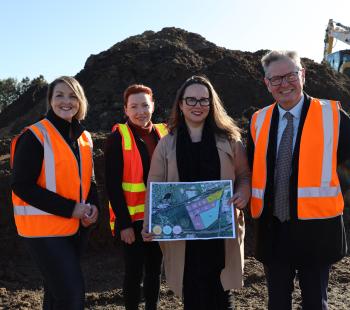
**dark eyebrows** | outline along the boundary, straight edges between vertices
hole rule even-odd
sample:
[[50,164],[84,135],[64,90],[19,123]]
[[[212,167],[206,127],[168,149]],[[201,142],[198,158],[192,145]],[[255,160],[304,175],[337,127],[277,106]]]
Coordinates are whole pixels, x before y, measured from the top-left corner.
[[145,101],[139,103],[135,102],[130,102],[127,104],[131,105],[135,105],[142,104],[140,105],[145,104],[149,104],[149,102]]

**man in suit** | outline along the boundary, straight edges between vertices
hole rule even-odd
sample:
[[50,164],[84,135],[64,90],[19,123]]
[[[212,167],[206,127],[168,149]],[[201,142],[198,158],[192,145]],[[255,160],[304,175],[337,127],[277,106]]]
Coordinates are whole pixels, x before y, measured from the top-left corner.
[[350,118],[341,108],[338,101],[313,98],[302,91],[305,81],[305,71],[296,52],[290,51],[272,51],[261,58],[265,74],[264,82],[276,102],[256,112],[252,117],[248,139],[248,155],[252,170],[252,188],[251,211],[256,223],[256,258],[263,263],[267,281],[269,299],[268,303],[269,309],[286,310],[291,309],[295,277],[298,273],[303,309],[327,309],[327,292],[329,272],[331,265],[341,259],[347,252],[346,238],[343,220],[343,212],[344,204],[337,173],[337,166],[350,157]]

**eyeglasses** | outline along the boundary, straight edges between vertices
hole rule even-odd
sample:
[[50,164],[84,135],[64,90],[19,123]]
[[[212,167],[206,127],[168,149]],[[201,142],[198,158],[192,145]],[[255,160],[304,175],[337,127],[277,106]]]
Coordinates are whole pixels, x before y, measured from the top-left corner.
[[185,97],[183,99],[188,106],[196,106],[198,102],[200,105],[201,106],[209,106],[211,101],[210,98],[204,98],[198,99],[194,97]]
[[274,86],[278,86],[282,84],[283,80],[287,81],[288,82],[294,82],[298,80],[299,78],[299,71],[295,71],[297,72],[291,72],[285,75],[281,76],[274,76],[270,78],[267,78],[273,87]]

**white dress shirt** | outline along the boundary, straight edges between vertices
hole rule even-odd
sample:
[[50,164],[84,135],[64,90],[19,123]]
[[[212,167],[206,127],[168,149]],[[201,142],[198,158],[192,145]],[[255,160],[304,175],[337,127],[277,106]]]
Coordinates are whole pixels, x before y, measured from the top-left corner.
[[283,132],[287,125],[287,119],[283,117],[286,112],[290,112],[293,116],[293,150],[294,152],[294,148],[297,134],[300,121],[301,113],[304,100],[304,95],[303,95],[298,103],[290,110],[289,111],[285,110],[278,104],[279,115],[279,119],[277,137],[277,144],[276,155],[278,155],[277,153],[282,136]]

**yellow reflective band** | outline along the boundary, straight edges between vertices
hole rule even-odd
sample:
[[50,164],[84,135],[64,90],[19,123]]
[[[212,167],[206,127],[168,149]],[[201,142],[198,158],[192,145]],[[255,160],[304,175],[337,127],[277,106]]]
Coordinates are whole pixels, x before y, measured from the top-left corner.
[[143,213],[144,211],[144,204],[140,204],[142,205],[132,206],[128,206],[129,214],[132,216],[138,213]]
[[207,201],[210,203],[221,198],[223,191],[224,190],[219,190],[221,191],[218,191],[212,194],[207,197]]
[[146,190],[145,184],[143,183],[130,183],[122,182],[122,187],[124,191],[133,192],[142,192]]
[[160,135],[160,137],[163,137],[167,135],[168,134],[168,130],[166,126],[164,124],[160,123],[161,124],[156,124],[154,125],[157,129]]
[[129,130],[126,124],[119,124],[119,127],[118,125],[121,134],[123,138],[124,144],[124,150],[131,150],[131,137],[129,131]]

